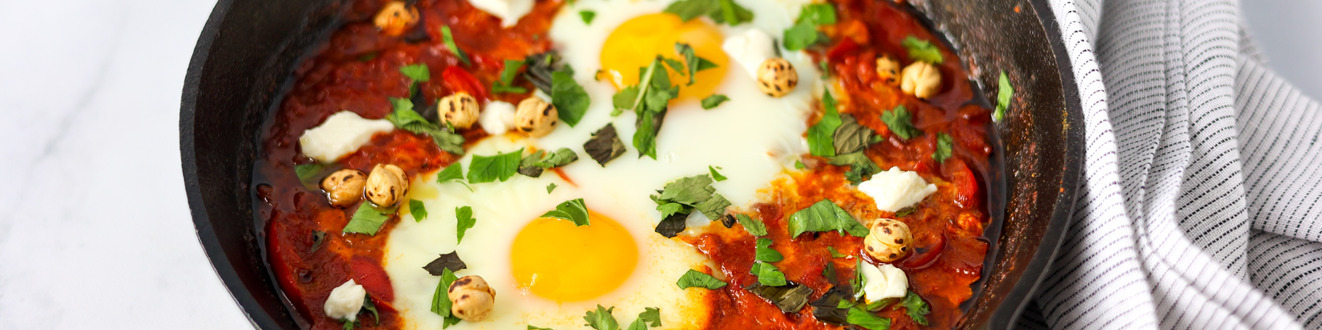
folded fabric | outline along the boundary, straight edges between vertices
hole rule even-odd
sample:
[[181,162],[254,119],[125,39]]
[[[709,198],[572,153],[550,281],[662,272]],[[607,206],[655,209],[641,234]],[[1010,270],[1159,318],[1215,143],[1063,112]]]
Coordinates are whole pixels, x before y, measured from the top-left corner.
[[1050,8],[1057,17],[1080,92],[1086,125],[1086,165],[1071,229],[1035,299],[1017,325],[1028,328],[1258,328],[1265,329],[1322,328],[1322,224],[1322,109],[1268,70],[1242,25],[1237,1],[1230,0],[1050,0]]

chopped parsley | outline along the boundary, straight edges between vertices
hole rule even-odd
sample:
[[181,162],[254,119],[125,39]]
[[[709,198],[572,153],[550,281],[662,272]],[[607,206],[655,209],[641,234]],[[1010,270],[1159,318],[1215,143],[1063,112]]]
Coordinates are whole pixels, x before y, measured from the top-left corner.
[[929,41],[919,39],[912,36],[907,36],[902,42],[902,46],[907,50],[909,58],[915,61],[927,62],[933,64],[942,64],[943,58],[939,49]]
[[662,212],[662,217],[669,217],[675,214],[689,214],[696,210],[702,213],[709,219],[715,220],[720,218],[731,203],[711,186],[714,181],[710,175],[698,175],[681,178],[667,183],[659,194],[650,196],[658,205],[657,209]]
[[767,229],[764,223],[758,219],[754,219],[745,214],[740,214],[735,217],[748,233],[754,236],[764,236],[768,234]]
[[758,238],[755,243],[756,248],[755,251],[755,260],[768,263],[780,261],[784,259],[783,255],[771,247],[773,240],[766,238]]
[[677,97],[679,92],[679,87],[671,85],[662,59],[659,55],[649,66],[641,69],[639,84],[622,89],[613,96],[613,102],[615,109],[611,115],[617,115],[625,110],[634,111],[637,115],[636,124],[638,128],[633,137],[633,145],[639,152],[639,157],[647,156],[656,159],[656,137],[668,108],[669,101]]
[[464,237],[467,230],[475,226],[476,219],[473,216],[473,212],[471,206],[464,206],[456,208],[456,225],[457,243],[462,242],[462,238]]
[[456,316],[451,313],[452,303],[448,297],[448,289],[451,284],[459,278],[449,269],[447,268],[442,271],[438,285],[433,295],[431,307],[431,311],[444,319],[443,324],[443,329],[451,325],[456,324],[461,320]]
[[930,307],[918,294],[913,291],[908,291],[905,297],[900,301],[899,305],[905,308],[906,314],[918,324],[924,326],[928,326],[928,321],[926,317],[930,312]]
[[646,307],[643,313],[641,312],[636,320],[630,324],[628,330],[647,330],[649,326],[654,327],[661,327],[661,322],[660,317],[659,308],[650,307]]
[[828,157],[828,163],[838,166],[850,166],[850,168],[844,175],[853,185],[857,185],[864,181],[866,177],[868,177],[881,171],[880,167],[868,157],[866,156],[865,152],[860,150],[852,153],[844,154],[839,154],[836,156]]
[[784,273],[780,271],[777,267],[771,264],[758,261],[755,261],[750,269],[750,273],[756,276],[759,284],[766,286],[784,286],[788,283]]
[[613,124],[607,124],[607,125],[593,133],[591,139],[584,144],[585,152],[595,161],[604,167],[610,161],[620,156],[626,151],[625,146],[618,136]]
[[342,231],[343,234],[354,233],[365,234],[371,236],[376,234],[384,223],[389,220],[396,210],[394,209],[381,209],[374,206],[367,202],[360,204],[360,205]]
[[542,215],[542,217],[558,218],[572,222],[577,226],[584,226],[590,224],[589,214],[583,198],[564,201],[553,210],[549,211]]
[[1004,116],[1010,105],[1014,91],[1007,75],[1004,71],[1001,71],[999,75],[999,83],[996,108],[992,116],[993,120],[997,122],[1003,120]]
[[709,110],[717,107],[721,104],[725,102],[731,100],[726,95],[720,94],[714,94],[701,100],[701,105],[704,110]]
[[473,155],[469,171],[467,175],[468,182],[473,183],[482,183],[493,182],[498,180],[502,182],[506,181],[516,173],[521,162],[523,149],[520,149],[516,151],[489,156]]
[[591,24],[596,16],[596,12],[589,10],[582,10],[578,12],[580,17],[585,24]]
[[880,117],[890,131],[903,140],[907,140],[911,138],[922,134],[922,131],[913,126],[911,116],[906,107],[899,105],[893,109],[882,113]]
[[891,320],[886,318],[881,317],[866,310],[866,307],[854,306],[847,311],[847,322],[860,327],[871,330],[888,330],[891,324]]
[[709,166],[710,175],[715,180],[713,181],[719,182],[727,180],[727,177],[724,176],[717,171],[718,167]]
[[684,69],[677,68],[675,64],[671,64],[667,58],[667,63],[676,71],[689,77],[687,85],[691,86],[696,82],[695,77],[697,72],[709,69],[716,68],[716,64],[706,59],[697,56],[694,49],[688,44],[680,43],[675,43],[675,51],[683,57],[684,61]]
[[664,9],[664,12],[678,15],[684,22],[700,16],[707,16],[715,22],[722,24],[727,24],[733,26],[752,21],[755,15],[749,10],[739,5],[732,0],[681,0],[671,4]]
[[846,211],[828,199],[824,199],[812,205],[796,212],[791,216],[788,226],[791,238],[797,237],[805,232],[813,232],[836,231],[842,235],[847,234],[857,237],[864,237],[868,234],[868,230]]
[[457,182],[465,186],[468,190],[472,191],[472,189],[465,180],[461,163],[455,162],[445,168],[437,174],[436,182],[439,184],[443,184],[452,181]]
[[453,37],[451,30],[449,26],[442,26],[441,29],[443,41],[447,48],[453,52],[465,65],[471,65],[470,61],[466,54],[458,47]]
[[517,86],[513,86],[513,80],[519,75],[519,71],[524,67],[525,61],[521,60],[510,60],[508,59],[504,61],[504,66],[499,80],[492,83],[491,89],[492,93],[524,93],[528,92],[525,88]]
[[587,323],[587,325],[597,330],[618,330],[619,328],[618,322],[615,319],[611,314],[613,312],[614,306],[608,309],[598,304],[596,310],[589,310],[584,317],[584,319]]
[[456,134],[452,129],[441,127],[431,122],[413,110],[413,102],[405,98],[389,98],[394,107],[394,111],[385,118],[397,127],[416,134],[425,134],[430,136],[439,149],[458,155],[464,154],[463,145],[465,139],[462,135]]
[[676,284],[679,288],[684,289],[695,287],[699,287],[709,289],[718,289],[727,285],[728,283],[720,280],[711,275],[695,270],[690,269],[683,275],[679,279]]
[[451,252],[446,254],[442,254],[436,259],[430,262],[422,268],[430,274],[434,276],[442,276],[445,270],[449,270],[453,272],[462,270],[466,268],[466,263],[460,259],[456,252]]
[[801,170],[806,168],[806,165],[800,160],[796,160],[794,165],[795,169]]
[[554,183],[550,183],[546,188],[548,194],[552,193],[557,187],[558,186]]
[[785,48],[789,50],[801,50],[822,42],[830,40],[825,34],[817,30],[817,26],[824,25],[835,24],[837,19],[834,6],[828,3],[821,3],[819,4],[808,4],[803,7],[795,25],[783,32],[783,37]]
[[576,125],[582,119],[590,104],[590,98],[584,88],[573,79],[574,72],[572,68],[567,65],[551,73],[551,89],[550,94],[552,103],[557,109],[559,119],[572,127]]
[[518,173],[534,178],[538,177],[546,170],[567,165],[579,159],[577,154],[569,148],[562,148],[550,153],[545,151],[539,150],[523,158],[519,164]]
[[409,206],[410,214],[415,218],[415,222],[419,222],[425,219],[428,216],[425,206],[421,201],[417,200],[409,200]]
[[809,128],[807,134],[807,141],[809,145],[810,153],[815,156],[826,157],[835,156],[834,137],[836,129],[842,125],[842,120],[837,109],[836,102],[828,90],[823,95],[822,101],[824,112],[819,121]]
[[950,158],[952,154],[953,139],[948,133],[938,133],[936,147],[932,155],[932,157],[938,164],[943,163],[946,159]]
[[399,71],[406,77],[410,79],[415,83],[430,81],[430,72],[428,66],[424,63],[416,64],[406,65],[399,68]]

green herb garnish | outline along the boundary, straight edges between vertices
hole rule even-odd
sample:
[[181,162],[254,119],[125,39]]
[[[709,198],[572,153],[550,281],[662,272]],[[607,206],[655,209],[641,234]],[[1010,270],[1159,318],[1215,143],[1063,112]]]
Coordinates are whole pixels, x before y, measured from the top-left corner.
[[379,313],[373,301],[372,300],[370,295],[364,295],[364,303],[362,308],[373,315],[375,323],[378,324],[380,323],[379,317]]
[[948,133],[938,133],[937,138],[937,144],[931,158],[935,160],[938,164],[942,163],[952,155],[953,139]]
[[491,90],[494,93],[524,93],[528,92],[525,88],[517,86],[513,86],[513,80],[519,75],[519,71],[523,68],[525,61],[521,60],[510,60],[508,59],[504,61],[504,66],[499,80],[492,83]]
[[389,98],[394,106],[394,111],[385,118],[398,128],[417,134],[425,134],[431,137],[438,148],[444,151],[459,155],[464,154],[463,145],[465,140],[463,136],[455,133],[450,128],[443,128],[429,121],[413,110],[413,103],[407,98]]
[[578,12],[578,13],[582,20],[586,24],[591,24],[594,19],[596,15],[596,11],[586,10],[582,10]]
[[415,218],[415,222],[419,222],[423,220],[427,217],[427,212],[424,205],[421,201],[417,200],[409,200],[409,206],[410,214]]
[[557,206],[554,210],[549,211],[541,216],[561,219],[569,221],[578,226],[590,225],[589,214],[585,205],[584,199],[580,198],[563,202]]
[[851,324],[871,330],[888,330],[891,324],[891,320],[878,316],[864,309],[864,307],[854,306],[847,311],[847,322]]
[[415,83],[429,81],[430,77],[430,72],[428,66],[424,63],[420,63],[418,64],[406,65],[399,68],[399,71],[406,77],[410,79]]
[[453,37],[451,30],[448,26],[442,26],[441,29],[443,40],[447,48],[453,52],[465,65],[471,65],[470,61],[466,54],[458,47]]
[[752,21],[755,15],[749,10],[739,5],[731,0],[682,0],[673,3],[665,8],[664,12],[678,15],[684,22],[700,16],[707,16],[717,23],[726,24],[733,26]]
[[626,150],[625,146],[618,136],[613,124],[607,124],[607,125],[593,133],[591,139],[584,144],[585,152],[595,161],[604,167],[606,163],[622,155]]
[[758,238],[755,243],[756,248],[755,251],[755,260],[768,263],[780,261],[784,259],[783,255],[774,249],[770,247],[773,243],[772,239],[764,238]]
[[841,124],[833,134],[833,144],[834,150],[837,155],[863,151],[867,146],[871,144],[874,133],[871,129],[858,123],[856,119],[851,115],[845,114],[840,116],[841,120]]
[[760,262],[754,262],[750,269],[750,273],[756,276],[759,284],[766,286],[784,286],[788,283],[783,272],[782,272],[775,266],[768,263]]
[[706,59],[697,56],[694,49],[688,44],[680,43],[675,43],[675,50],[684,60],[684,69],[676,68],[674,64],[671,64],[672,69],[680,73],[688,76],[689,80],[687,85],[692,86],[695,82],[695,77],[697,72],[709,69],[716,68],[716,64]]
[[367,202],[360,204],[360,205],[342,231],[342,234],[355,233],[365,234],[371,236],[376,234],[384,223],[389,220],[396,210],[392,208],[390,209],[381,209],[374,206]]
[[843,258],[847,256],[839,252],[832,246],[828,246],[828,250],[833,258]]
[[828,199],[824,199],[809,207],[798,211],[791,216],[788,226],[791,238],[797,237],[805,232],[813,232],[836,231],[842,235],[847,234],[857,237],[864,237],[868,234],[868,230],[846,211]]
[[572,127],[576,125],[584,115],[590,104],[590,98],[584,88],[575,81],[573,77],[574,73],[573,68],[567,65],[551,73],[551,89],[550,94],[552,103],[557,109],[559,119]]
[[431,311],[444,318],[443,329],[460,321],[458,317],[451,314],[452,303],[448,297],[448,289],[458,278],[450,269],[446,268],[442,273],[437,287],[434,293],[431,306]]
[[430,262],[422,268],[430,274],[434,276],[442,276],[445,270],[449,270],[455,272],[462,270],[466,268],[466,263],[460,259],[456,252],[451,252],[446,254],[442,254],[436,259]]
[[766,299],[775,305],[784,313],[795,313],[804,307],[808,302],[808,297],[812,295],[814,291],[810,288],[793,282],[788,282],[784,285],[780,286],[769,286],[758,283],[754,283],[744,288]]
[[837,109],[836,102],[828,90],[823,95],[822,101],[824,113],[817,123],[809,128],[807,134],[807,141],[809,145],[810,153],[815,156],[826,157],[835,156],[834,137],[837,128],[841,126],[842,120]]
[[865,152],[860,150],[852,153],[844,154],[839,154],[832,157],[828,157],[828,163],[838,166],[850,166],[850,169],[843,175],[854,185],[858,185],[868,177],[881,171],[880,167],[874,162],[866,156]]
[[612,314],[614,307],[608,309],[598,304],[595,311],[589,310],[583,319],[587,322],[587,325],[597,330],[618,330],[619,326]]
[[800,160],[796,160],[794,165],[795,169],[801,170],[806,168],[806,165]]
[[309,249],[309,253],[315,252],[321,246],[324,244],[325,237],[327,233],[325,231],[315,230],[312,232],[313,242]]
[[502,182],[506,181],[516,173],[521,162],[522,149],[512,152],[499,154],[492,156],[473,155],[469,171],[467,175],[468,182],[473,183],[480,183],[493,182],[498,180]]
[[656,134],[660,129],[669,101],[678,96],[679,87],[671,85],[662,59],[659,55],[649,66],[640,69],[640,77],[639,84],[625,88],[616,93],[613,98],[613,103],[616,109],[612,113],[613,117],[625,110],[634,111],[637,115],[636,124],[638,128],[633,137],[633,145],[639,152],[639,157],[648,156],[656,160]]
[[555,330],[551,328],[538,327],[536,326],[529,325],[527,326],[527,330]]
[[518,169],[518,173],[534,178],[538,177],[546,170],[567,165],[579,159],[577,154],[569,148],[561,148],[551,153],[540,150],[524,157],[521,161]]
[[709,110],[715,108],[721,104],[725,102],[730,100],[727,96],[720,94],[714,94],[701,100],[701,105],[704,110]]
[[903,105],[898,105],[892,110],[882,113],[880,117],[890,131],[903,140],[907,140],[911,138],[922,134],[922,131],[913,126],[910,114]]
[[926,315],[930,314],[930,307],[918,294],[913,291],[908,291],[905,296],[900,302],[900,306],[904,307],[906,311],[906,314],[918,324],[924,326],[928,326],[928,320],[926,319]]
[[475,226],[476,219],[473,216],[473,209],[469,206],[464,206],[456,208],[456,223],[457,243],[462,242],[462,238],[464,237],[467,230]]
[[999,84],[997,98],[997,104],[992,117],[994,121],[998,122],[1003,120],[1004,116],[1010,105],[1014,91],[1007,75],[1004,71],[1001,71],[999,75]]
[[735,217],[748,233],[754,236],[764,236],[768,234],[767,229],[764,223],[745,214],[739,214]]
[[943,58],[939,49],[929,41],[919,39],[913,36],[909,36],[902,40],[902,45],[907,51],[910,59],[917,61],[927,62],[933,64],[942,64]]
[[720,280],[708,274],[690,269],[678,280],[677,284],[679,288],[684,289],[695,287],[699,287],[709,289],[718,289],[727,285],[728,283]]
[[836,24],[836,16],[834,6],[828,3],[822,3],[820,4],[809,4],[804,6],[795,25],[783,32],[783,37],[785,48],[789,50],[801,50],[822,42],[830,40],[825,34],[817,30],[818,26],[823,25]]
[[659,308],[650,307],[646,307],[644,312],[640,313],[637,319],[629,327],[630,330],[646,330],[648,326],[655,327],[661,327],[661,322],[660,317]]
[[558,186],[554,183],[550,183],[546,188],[548,194],[552,193],[557,187]]
[[703,213],[709,219],[719,219],[726,209],[731,203],[711,186],[713,179],[710,175],[698,175],[675,180],[666,184],[659,194],[650,196],[658,205],[658,210],[662,212],[663,219],[674,214],[689,214],[695,210]]
[[709,168],[710,176],[715,180],[713,181],[719,182],[727,180],[727,177],[724,176],[717,171],[718,167],[709,166]]

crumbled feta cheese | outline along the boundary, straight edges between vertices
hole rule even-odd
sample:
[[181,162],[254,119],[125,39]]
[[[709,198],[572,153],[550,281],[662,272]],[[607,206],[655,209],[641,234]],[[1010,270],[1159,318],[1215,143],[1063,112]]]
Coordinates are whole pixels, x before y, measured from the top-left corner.
[[534,0],[469,0],[470,4],[476,8],[502,19],[502,26],[507,28],[516,25],[520,18],[529,13],[534,7]]
[[880,266],[875,266],[866,263],[862,265],[862,274],[864,279],[863,290],[865,298],[868,302],[872,302],[890,298],[901,298],[905,296],[907,291],[907,276],[903,271],[889,264],[883,264]]
[[334,319],[345,320],[350,322],[355,321],[359,310],[363,307],[366,294],[365,288],[351,279],[350,280],[335,288],[331,292],[324,305],[324,310],[327,316]]
[[756,80],[759,67],[768,59],[775,57],[774,45],[770,36],[764,32],[758,29],[749,29],[744,32],[727,38],[722,45],[722,49],[736,62],[742,67],[749,76]]
[[370,141],[373,135],[384,132],[391,132],[395,126],[387,120],[371,120],[365,119],[350,111],[342,111],[329,117],[321,125],[305,131],[299,140],[301,149],[304,154],[322,163],[329,163],[334,162],[340,158],[357,150]]
[[493,136],[501,135],[507,132],[514,127],[514,120],[516,112],[516,107],[512,104],[500,101],[493,101],[486,104],[485,109],[480,113],[478,122],[487,133]]
[[871,179],[858,185],[858,190],[873,198],[876,206],[880,211],[894,212],[920,202],[929,195],[937,191],[936,185],[928,183],[915,172],[909,171],[901,171],[896,166],[890,169],[873,175]]

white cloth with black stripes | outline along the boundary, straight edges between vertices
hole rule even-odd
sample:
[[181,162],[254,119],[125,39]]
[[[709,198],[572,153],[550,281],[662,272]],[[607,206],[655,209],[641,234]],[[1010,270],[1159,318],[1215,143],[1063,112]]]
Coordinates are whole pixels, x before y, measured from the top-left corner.
[[1049,0],[1050,7],[1059,22],[1080,92],[1087,131],[1084,179],[1066,241],[1018,326],[1029,328],[1175,328],[1179,329],[1256,328],[1261,329],[1322,328],[1322,167],[1322,109],[1267,69],[1250,39],[1235,0]]

